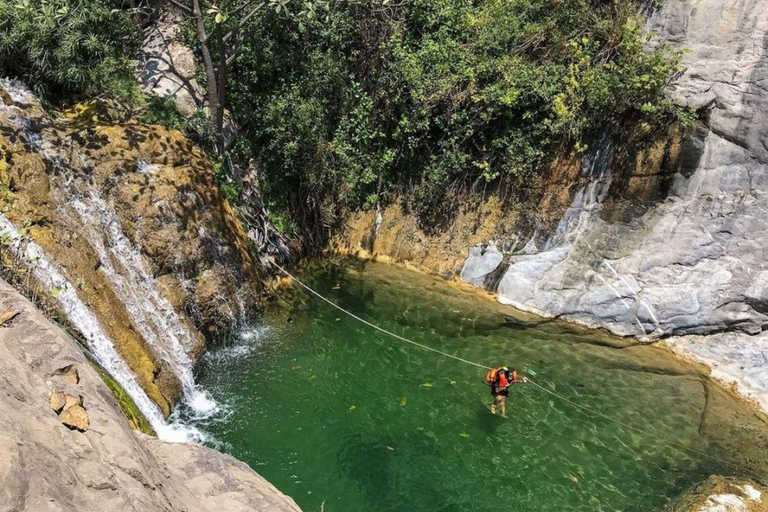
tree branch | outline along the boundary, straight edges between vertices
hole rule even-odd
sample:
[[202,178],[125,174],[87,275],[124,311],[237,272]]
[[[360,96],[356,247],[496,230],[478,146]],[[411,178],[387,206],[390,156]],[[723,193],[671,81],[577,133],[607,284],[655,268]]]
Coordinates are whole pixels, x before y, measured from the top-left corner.
[[247,1],[229,13],[230,16],[234,16],[238,14],[239,12],[248,7],[249,7],[260,0],[254,0],[250,1]]
[[260,10],[266,5],[266,2],[262,2],[257,6],[245,16],[243,18],[234,29],[231,30],[224,36],[223,41],[226,42],[238,31]]
[[193,15],[193,9],[186,5],[182,4],[176,0],[168,0],[170,3],[180,9],[184,12],[189,15]]

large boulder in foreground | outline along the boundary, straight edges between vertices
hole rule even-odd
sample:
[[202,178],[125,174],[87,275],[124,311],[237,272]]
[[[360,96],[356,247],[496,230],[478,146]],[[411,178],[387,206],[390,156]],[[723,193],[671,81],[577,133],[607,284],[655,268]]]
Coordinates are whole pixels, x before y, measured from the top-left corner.
[[[242,463],[224,454],[193,444],[169,444],[131,430],[112,394],[72,339],[63,331],[51,323],[29,302],[4,282],[0,280],[0,307],[21,312],[14,322],[0,328],[0,425],[0,511],[73,511],[123,512],[128,511],[242,512],[254,511],[301,512],[296,504]],[[56,410],[65,406],[67,395],[84,398],[90,425],[85,432],[70,429],[61,422]],[[58,369],[74,364],[79,374],[78,382],[68,381]],[[62,413],[75,412],[82,418],[82,406],[74,404]]]

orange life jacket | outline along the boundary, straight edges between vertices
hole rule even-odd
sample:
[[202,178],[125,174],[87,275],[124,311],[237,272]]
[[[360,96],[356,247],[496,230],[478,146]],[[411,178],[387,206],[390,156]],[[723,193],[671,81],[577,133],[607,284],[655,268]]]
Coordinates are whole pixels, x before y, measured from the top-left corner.
[[511,372],[511,380],[507,380],[507,372],[509,371],[507,367],[499,367],[489,371],[486,376],[486,383],[500,387],[506,387],[517,382],[517,372],[513,369]]

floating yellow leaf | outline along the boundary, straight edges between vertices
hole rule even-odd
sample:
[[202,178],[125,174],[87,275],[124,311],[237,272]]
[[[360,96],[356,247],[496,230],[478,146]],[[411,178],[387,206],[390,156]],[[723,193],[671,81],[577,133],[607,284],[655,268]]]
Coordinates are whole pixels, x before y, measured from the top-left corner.
[[309,380],[313,380],[317,379],[317,376],[314,374],[310,376],[309,379]]
[[401,397],[400,401],[400,405],[402,406],[406,406],[407,402],[407,398],[405,397]]
[[433,387],[432,383],[428,382],[426,382],[420,385],[422,386],[420,387],[431,388]]
[[469,434],[465,432],[461,432],[463,433],[460,433],[460,436],[465,438],[469,438]]
[[387,446],[387,449],[391,451],[395,451],[397,449],[391,446]]
[[576,483],[580,483],[580,482],[579,478],[575,476],[571,476],[570,479],[572,482]]
[[355,410],[357,409],[356,405],[353,405],[349,407],[349,410],[350,412]]
[[341,321],[341,318],[338,317],[334,320],[337,322]]

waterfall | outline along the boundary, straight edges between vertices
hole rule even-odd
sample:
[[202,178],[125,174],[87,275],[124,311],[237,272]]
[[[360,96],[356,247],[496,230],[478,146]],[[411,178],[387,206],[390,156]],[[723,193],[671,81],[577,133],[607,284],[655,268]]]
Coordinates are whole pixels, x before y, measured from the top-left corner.
[[148,396],[136,380],[128,366],[118,353],[96,317],[77,295],[75,289],[54,264],[50,261],[42,248],[30,240],[23,237],[19,230],[0,212],[0,233],[4,245],[11,249],[21,261],[32,269],[35,279],[41,283],[58,303],[62,311],[72,326],[80,332],[87,342],[90,350],[97,362],[121,385],[145,416],[160,439],[177,442],[188,441],[202,441],[206,438],[199,430],[182,424],[166,422],[159,408]]
[[199,389],[195,383],[193,374],[194,364],[187,352],[195,345],[195,339],[189,328],[184,324],[172,305],[162,297],[149,270],[149,266],[139,250],[124,234],[114,211],[103,198],[92,191],[83,197],[71,197],[69,203],[80,217],[83,233],[100,258],[101,264],[99,270],[108,277],[113,286],[113,290],[128,312],[138,332],[157,354],[171,367],[183,386],[185,403],[196,417],[208,417],[217,412],[219,408],[206,392]]

